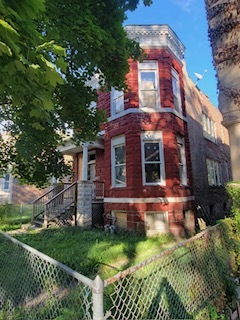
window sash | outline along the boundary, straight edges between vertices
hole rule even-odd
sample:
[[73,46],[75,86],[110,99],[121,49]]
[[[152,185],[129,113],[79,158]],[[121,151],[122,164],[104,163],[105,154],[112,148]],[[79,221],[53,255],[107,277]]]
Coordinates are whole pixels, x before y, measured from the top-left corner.
[[208,182],[210,186],[222,186],[222,172],[220,163],[216,161],[211,159],[207,159],[207,168],[208,178]]
[[9,191],[10,187],[10,174],[8,173],[6,174],[4,174],[2,178],[2,190],[5,191]]
[[204,135],[206,138],[214,142],[216,142],[216,123],[212,120],[206,115],[203,112],[202,119]]
[[178,137],[177,138],[178,155],[179,157],[179,168],[180,184],[183,185],[187,185],[187,173],[186,158],[185,147],[184,143],[184,139],[182,137]]
[[180,84],[179,75],[176,70],[172,69],[172,87],[173,91],[174,105],[175,110],[181,113],[182,113],[181,98],[180,88]]
[[150,133],[150,135],[148,138],[148,133],[144,133],[142,136],[142,160],[143,180],[143,185],[161,185],[165,184],[164,160],[163,153],[163,148],[161,136],[158,131],[154,133]]
[[124,92],[122,89],[121,91],[117,90],[114,88],[112,88],[111,93],[111,103],[112,115],[115,115],[123,111],[124,111]]
[[139,63],[139,91],[140,107],[143,108],[147,108],[156,109],[160,107],[159,90],[158,71],[158,67],[157,62],[154,62],[149,61],[145,62]]
[[126,154],[125,141],[124,137],[120,137],[112,140],[112,185],[118,187],[122,187],[126,186]]

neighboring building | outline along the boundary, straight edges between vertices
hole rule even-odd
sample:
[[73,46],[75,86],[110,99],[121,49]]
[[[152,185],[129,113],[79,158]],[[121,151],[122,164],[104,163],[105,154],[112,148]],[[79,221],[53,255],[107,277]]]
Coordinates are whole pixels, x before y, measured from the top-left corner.
[[203,218],[207,224],[213,224],[219,219],[224,217],[229,211],[229,199],[223,184],[231,180],[231,165],[229,143],[228,131],[222,124],[223,118],[221,112],[212,104],[207,96],[198,89],[185,72],[184,74],[185,94],[185,101],[188,123],[189,138],[190,144],[193,182],[193,191],[195,198],[195,207],[196,215]]
[[25,185],[20,184],[18,180],[13,178],[11,174],[9,173],[5,173],[0,180],[0,203],[12,203],[17,204],[26,203],[30,203],[37,198],[41,196],[41,195],[44,191],[37,188],[33,186]]
[[[170,232],[178,236],[195,229],[194,208],[199,204],[212,214],[214,210],[222,215],[226,205],[226,195],[221,184],[230,178],[230,171],[223,174],[220,165],[230,168],[227,134],[225,129],[221,126],[221,114],[209,101],[206,96],[195,87],[186,74],[184,62],[184,47],[176,35],[168,25],[132,25],[125,28],[129,38],[138,40],[146,55],[142,62],[129,60],[130,69],[126,77],[130,89],[126,93],[114,89],[109,93],[99,92],[97,107],[106,111],[109,120],[102,125],[100,137],[93,143],[86,143],[76,147],[69,139],[60,149],[64,155],[72,155],[74,160],[75,183],[61,192],[59,202],[55,197],[53,201],[61,203],[59,210],[71,212],[71,207],[77,200],[77,212],[76,217],[78,225],[91,225],[94,218],[94,210],[102,206],[106,223],[113,224],[120,228],[139,231],[144,231],[148,234]],[[49,202],[49,213],[42,218],[46,226],[55,211]],[[64,214],[64,219],[68,219],[69,215]],[[78,185],[77,199],[75,189]]]

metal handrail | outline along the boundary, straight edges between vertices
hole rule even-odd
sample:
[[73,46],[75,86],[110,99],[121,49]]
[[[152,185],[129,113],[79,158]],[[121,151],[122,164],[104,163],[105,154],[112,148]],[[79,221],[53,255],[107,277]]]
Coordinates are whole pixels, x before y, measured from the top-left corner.
[[59,189],[61,188],[66,189],[65,186],[70,184],[68,183],[62,183],[64,184],[59,184],[50,190],[46,192],[41,196],[36,199],[32,202],[33,206],[32,219],[32,221],[44,213],[44,207],[45,203],[49,201],[53,198],[54,193],[55,195],[59,193]]
[[66,188],[60,192],[55,196],[44,204],[44,223],[45,227],[47,227],[49,221],[57,217],[64,211],[68,208],[70,208],[72,204],[74,204],[76,208],[76,204],[77,194],[76,196],[77,190],[77,182],[74,182]]

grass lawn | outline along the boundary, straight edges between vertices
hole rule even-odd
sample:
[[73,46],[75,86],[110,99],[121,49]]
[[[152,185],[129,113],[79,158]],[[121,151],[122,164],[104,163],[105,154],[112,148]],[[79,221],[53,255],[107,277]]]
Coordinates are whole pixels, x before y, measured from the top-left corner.
[[115,234],[107,233],[101,230],[95,229],[83,229],[79,227],[61,227],[38,231],[32,231],[26,234],[16,235],[19,240],[33,247],[88,277],[93,278],[98,274],[105,279],[130,266],[145,260],[155,254],[164,250],[168,247],[173,244],[174,240],[172,236],[168,235],[161,235],[157,237],[148,238],[143,235],[125,233]]
[[15,205],[5,203],[7,204],[1,204],[0,207],[0,230],[5,231],[15,230],[21,228],[22,224],[30,223],[32,215],[32,205],[30,204]]
[[[31,246],[90,278],[94,278],[98,274],[105,279],[111,276],[156,254],[171,246],[175,241],[171,235],[167,234],[154,237],[147,237],[143,235],[130,233],[123,233],[111,234],[98,229],[85,229],[78,227],[59,227],[39,230],[32,230],[25,234],[19,234],[15,235],[19,240]],[[0,206],[0,230],[5,231],[11,231],[21,228],[21,225],[31,221],[31,206],[27,205],[22,206],[5,204]]]

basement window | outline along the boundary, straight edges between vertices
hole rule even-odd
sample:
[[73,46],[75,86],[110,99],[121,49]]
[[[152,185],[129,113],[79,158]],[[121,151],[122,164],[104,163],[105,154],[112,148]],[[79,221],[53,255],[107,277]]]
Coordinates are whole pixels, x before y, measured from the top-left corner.
[[125,211],[120,211],[114,210],[113,212],[112,210],[112,215],[113,223],[116,227],[120,229],[125,229],[126,231],[127,227],[127,215]]
[[164,233],[168,232],[168,211],[152,212],[148,211],[150,212],[145,212],[145,227],[147,235],[152,235],[160,233]]

